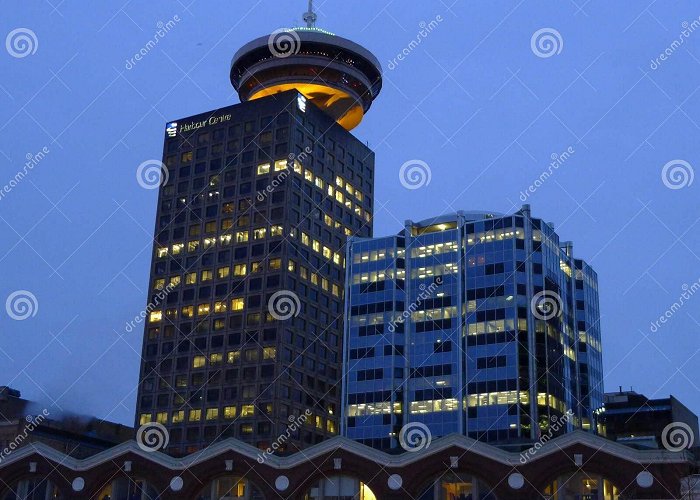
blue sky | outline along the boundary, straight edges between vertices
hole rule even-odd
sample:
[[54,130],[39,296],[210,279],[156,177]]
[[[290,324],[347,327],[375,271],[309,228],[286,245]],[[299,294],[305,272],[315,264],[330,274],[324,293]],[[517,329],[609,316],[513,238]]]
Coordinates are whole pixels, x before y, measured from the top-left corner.
[[[548,169],[552,155],[574,150],[569,159],[527,197],[535,215],[554,223],[563,240],[573,240],[576,255],[589,261],[599,273],[606,390],[632,387],[652,398],[673,395],[700,413],[700,294],[691,294],[654,333],[651,327],[700,277],[700,181],[691,182],[699,164],[700,42],[699,8],[690,1],[652,2],[497,0],[492,2],[320,0],[318,25],[362,44],[376,54],[385,69],[384,90],[355,134],[377,151],[375,235],[396,233],[407,218],[416,220],[465,208],[512,212],[522,205],[521,195]],[[23,170],[28,154],[45,157],[0,199],[0,300],[26,289],[36,298],[34,314],[18,321],[0,307],[0,384],[8,384],[50,408],[90,413],[131,425],[133,419],[142,331],[126,332],[126,324],[144,308],[157,192],[139,187],[135,171],[142,162],[161,157],[164,122],[239,102],[228,80],[229,59],[243,43],[277,29],[299,23],[306,1],[200,0],[90,3],[48,0],[12,6],[0,20],[0,58],[0,189]],[[428,164],[432,181],[419,189],[407,190],[398,179],[401,165],[416,159]],[[159,24],[176,18],[180,19],[155,49],[127,70],[127,62],[154,36]],[[432,19],[438,24],[397,66],[390,63]],[[552,56],[531,45],[533,34],[543,29],[557,36]],[[30,47],[10,44],[19,28],[31,29]]]

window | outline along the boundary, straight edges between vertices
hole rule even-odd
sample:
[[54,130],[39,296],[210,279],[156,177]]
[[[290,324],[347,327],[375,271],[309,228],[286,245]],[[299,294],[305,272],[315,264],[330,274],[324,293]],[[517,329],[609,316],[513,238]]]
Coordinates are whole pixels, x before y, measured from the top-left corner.
[[182,308],[181,313],[183,318],[192,318],[194,315],[194,307],[192,306],[186,306]]
[[280,225],[274,225],[270,227],[270,233],[271,237],[276,237],[283,236],[283,227]]
[[266,228],[257,228],[259,229],[254,229],[254,238],[255,240],[264,239],[266,236]]
[[198,273],[195,272],[191,273],[187,273],[185,276],[185,283],[188,285],[197,283],[197,274]]
[[276,347],[266,347],[264,348],[263,349],[263,359],[266,360],[272,360],[276,359],[276,351],[277,353]]
[[245,361],[251,362],[252,361],[257,361],[258,359],[258,350],[256,349],[250,349],[245,351]]
[[162,311],[158,310],[157,311],[153,311],[150,313],[149,320],[151,323],[160,322],[162,318]]
[[249,232],[247,231],[239,231],[235,233],[236,241],[237,243],[241,243],[248,242],[249,238]]
[[201,272],[201,280],[202,282],[207,281],[209,281],[213,279],[213,272],[209,270],[205,270]]
[[227,303],[224,301],[216,301],[214,305],[214,312],[217,313],[223,313],[227,311]]
[[189,422],[197,422],[201,420],[201,409],[191,409],[189,413]]
[[218,418],[219,410],[218,408],[208,408],[206,411],[206,419],[209,420],[215,420]]
[[214,353],[210,355],[210,361],[211,365],[220,365],[223,360],[223,354],[219,353]]
[[140,415],[140,420],[139,418],[140,425],[144,425],[150,423],[152,420],[152,415],[149,413],[144,413]]
[[250,417],[254,415],[254,405],[242,405],[241,412],[241,417]]
[[172,423],[175,424],[180,423],[184,421],[184,413],[183,409],[178,411],[174,411],[172,415]]
[[277,258],[278,259],[271,259],[269,262],[269,269],[272,270],[280,270],[281,268],[281,259]]
[[233,298],[231,304],[231,310],[234,311],[240,311],[244,310],[244,299],[242,298]]
[[234,266],[234,276],[240,277],[248,275],[247,274],[247,265],[245,264],[239,264]]
[[270,171],[270,164],[269,163],[265,164],[258,165],[257,170],[257,175],[261,175],[268,174]]
[[240,351],[229,351],[227,355],[227,363],[232,364],[239,361],[240,359]]
[[208,304],[202,304],[198,305],[197,312],[198,315],[208,315],[210,311],[210,304],[206,303]]
[[204,367],[206,363],[206,359],[205,356],[195,356],[193,359],[193,368],[200,368]]
[[223,279],[228,277],[230,273],[230,269],[227,265],[227,267],[222,267],[217,270],[217,275],[219,279]]
[[224,407],[224,418],[227,419],[234,419],[236,416],[236,406],[226,406],[228,407]]

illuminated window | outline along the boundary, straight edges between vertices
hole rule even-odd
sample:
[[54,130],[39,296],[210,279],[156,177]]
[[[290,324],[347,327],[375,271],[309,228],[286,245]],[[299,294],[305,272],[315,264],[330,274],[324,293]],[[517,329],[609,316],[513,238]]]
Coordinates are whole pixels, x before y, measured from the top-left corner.
[[335,422],[331,421],[333,420],[328,419],[326,423],[327,431],[328,433],[332,434],[336,434],[337,432]]
[[277,270],[281,269],[282,261],[282,260],[278,258],[276,259],[271,259],[269,262],[269,269],[272,270]]
[[215,420],[218,418],[219,410],[218,408],[208,408],[206,411],[206,419],[209,420]]
[[263,359],[266,360],[272,360],[276,359],[276,354],[277,352],[276,347],[264,347],[263,350]]
[[314,176],[312,172],[310,170],[306,169],[304,173],[305,180],[312,182],[314,181]]
[[233,219],[229,218],[227,219],[223,219],[221,222],[221,230],[226,230],[232,227],[233,227]]
[[223,313],[227,311],[227,303],[224,301],[216,301],[214,305],[214,312],[217,313]]
[[211,247],[215,246],[216,242],[216,238],[214,237],[212,238],[205,238],[203,241],[204,245],[203,245],[205,249],[211,248]]
[[193,158],[193,154],[192,151],[185,151],[187,152],[183,152],[181,156],[181,163],[186,163],[191,162]]
[[185,318],[192,318],[194,315],[194,307],[190,305],[191,306],[186,306],[182,308],[181,313],[182,317]]
[[334,284],[332,286],[332,294],[337,297],[340,297],[340,290],[338,285]]
[[236,410],[236,406],[226,406],[228,407],[224,407],[224,418],[227,419],[234,419],[236,416],[237,411]]
[[191,422],[197,422],[201,420],[201,409],[191,409],[189,413],[189,417],[188,421]]
[[245,424],[241,425],[241,433],[245,435],[254,433],[253,432],[253,425],[251,424]]
[[329,283],[328,279],[324,278],[323,277],[321,281],[322,285],[322,288],[327,291],[329,290]]
[[165,287],[165,280],[163,279],[156,279],[154,282],[153,287],[154,289],[161,290]]
[[234,266],[234,276],[240,277],[241,276],[246,276],[247,274],[247,265],[245,264],[239,264]]
[[233,298],[231,302],[231,310],[234,311],[240,311],[244,310],[244,299],[242,298]]
[[209,281],[213,279],[213,272],[209,270],[205,270],[201,272],[201,281]]
[[159,258],[163,258],[167,256],[168,254],[168,249],[167,247],[165,248],[158,248],[157,251],[157,257]]
[[261,262],[252,262],[251,265],[251,273],[256,273],[262,271],[262,269]]
[[210,304],[206,303],[208,304],[202,304],[198,305],[197,312],[198,315],[205,315],[209,314],[210,310]]
[[315,285],[318,285],[319,281],[318,279],[318,275],[315,273],[311,273],[311,277],[310,281]]
[[188,242],[188,252],[193,252],[197,251],[198,248],[200,243],[199,241],[192,241]]
[[302,232],[301,234],[301,238],[302,244],[307,245],[305,246],[310,246],[310,238],[306,233]]
[[158,412],[156,415],[156,422],[160,423],[161,424],[167,424],[168,422],[168,413],[166,412]]
[[240,351],[231,351],[227,353],[227,363],[232,364],[239,361],[240,359]]
[[144,425],[150,423],[152,420],[152,415],[149,413],[144,413],[142,414],[141,414],[139,419],[140,425]]
[[179,411],[174,411],[172,415],[172,423],[175,424],[180,423],[184,421],[184,415],[185,415],[183,410],[177,410]]
[[217,270],[217,275],[219,279],[227,278],[230,273],[230,269],[227,265],[227,267],[222,267]]
[[308,270],[304,266],[300,266],[299,275],[304,279],[308,279]]
[[332,257],[332,253],[331,249],[325,246],[323,248],[323,254],[324,258],[329,259]]
[[174,244],[172,247],[172,254],[175,255],[179,255],[184,249],[184,243],[177,243],[179,244]]
[[296,265],[294,261],[290,259],[288,262],[288,271],[290,272],[294,272],[296,267]]
[[283,236],[283,227],[280,225],[274,225],[270,227],[270,231],[271,237],[274,237]]
[[232,239],[232,235],[228,234],[226,235],[221,235],[219,238],[221,246],[222,245],[227,245],[231,243]]
[[255,240],[264,239],[266,236],[267,229],[265,228],[259,228],[253,230],[254,238]]
[[204,356],[195,356],[193,359],[193,368],[201,368],[205,366],[206,364],[206,357]]
[[345,197],[344,199],[344,195],[340,190],[336,191],[335,196],[336,200],[341,203],[344,203]]
[[321,245],[319,241],[313,239],[312,248],[315,252],[320,252],[321,250]]
[[324,183],[323,180],[319,177],[316,177],[315,181],[315,185],[321,189],[325,188],[324,187]]
[[293,166],[294,172],[300,174],[302,174],[302,167],[299,161],[295,160]]
[[246,242],[249,240],[249,232],[247,231],[239,231],[235,233],[236,241],[237,243],[241,243]]
[[316,416],[315,419],[316,428],[322,430],[324,427],[323,422],[323,418],[320,416]]
[[270,164],[269,163],[265,164],[258,165],[257,170],[257,175],[261,175],[268,174],[270,171]]
[[162,311],[158,310],[157,311],[153,311],[150,313],[149,320],[152,323],[160,322],[162,319]]
[[179,286],[181,282],[181,277],[179,276],[174,276],[170,278],[169,285],[171,288]]
[[344,185],[344,181],[342,177],[338,176],[337,175],[335,181],[337,186],[343,187]]
[[277,160],[274,165],[275,172],[276,171],[280,171],[284,170],[288,168],[288,161],[286,160]]
[[254,415],[254,405],[242,405],[241,412],[241,417],[250,417]]
[[210,355],[210,364],[213,365],[217,365],[222,363],[223,359],[223,354],[219,353],[214,353]]

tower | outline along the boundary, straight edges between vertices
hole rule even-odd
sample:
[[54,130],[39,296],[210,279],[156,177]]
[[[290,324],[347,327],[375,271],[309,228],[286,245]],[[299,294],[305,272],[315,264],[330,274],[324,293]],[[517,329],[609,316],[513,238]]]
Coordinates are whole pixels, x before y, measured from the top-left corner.
[[[283,30],[247,43],[234,57],[229,75],[242,103],[166,123],[163,163],[167,174],[160,188],[137,408],[136,426],[160,423],[168,429],[171,454],[192,453],[219,439],[234,437],[264,449],[285,435],[279,451],[300,449],[338,434],[345,246],[347,236],[372,236],[374,153],[347,131],[358,124],[381,89],[381,67],[373,55],[357,44],[315,28],[316,15],[310,2],[306,28]],[[292,42],[292,52],[280,51],[279,36]],[[289,422],[298,418],[305,423],[288,434]]]

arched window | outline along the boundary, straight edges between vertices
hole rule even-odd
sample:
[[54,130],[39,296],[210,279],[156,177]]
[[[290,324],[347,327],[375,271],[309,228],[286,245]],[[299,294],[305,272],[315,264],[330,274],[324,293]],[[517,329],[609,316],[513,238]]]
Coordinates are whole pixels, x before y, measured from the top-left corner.
[[369,487],[357,479],[346,476],[330,476],[322,479],[313,485],[305,495],[304,500],[376,500],[375,495]]
[[588,473],[581,471],[560,476],[546,487],[543,493],[553,500],[566,500],[579,498],[589,500],[619,500],[619,490],[612,482],[597,474]]
[[64,498],[56,486],[52,482],[47,479],[41,478],[33,478],[19,481],[16,485],[13,486],[12,490],[3,497],[3,500],[60,500]]
[[99,493],[96,500],[158,500],[159,494],[154,487],[142,480],[127,478],[120,478],[113,481]]
[[497,500],[496,496],[488,485],[471,475],[463,473],[450,472],[442,475],[424,490],[418,500]]
[[231,500],[264,500],[262,493],[245,478],[237,476],[226,476],[215,480],[208,484],[200,493],[195,500],[218,500],[222,499]]

